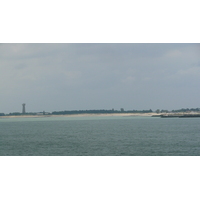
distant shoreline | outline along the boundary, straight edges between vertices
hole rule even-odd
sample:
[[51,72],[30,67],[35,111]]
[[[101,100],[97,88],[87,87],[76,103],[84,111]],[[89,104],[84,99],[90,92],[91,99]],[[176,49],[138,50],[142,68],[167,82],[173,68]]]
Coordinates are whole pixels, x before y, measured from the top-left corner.
[[199,112],[193,113],[154,113],[156,112],[148,113],[137,113],[133,112],[135,113],[91,113],[73,114],[67,114],[63,115],[59,114],[57,115],[53,114],[39,115],[14,115],[0,116],[0,119],[18,118],[39,118],[56,117],[109,117],[113,116],[120,117],[157,117],[165,118],[178,117],[200,117],[200,113]]
[[26,115],[10,116],[0,116],[0,118],[36,118],[53,117],[93,117],[102,116],[100,117],[119,116],[126,117],[131,116],[129,117],[134,116],[140,116],[151,117],[153,115],[160,115],[156,113],[110,113],[106,114],[104,113],[100,114],[102,113],[96,114],[97,113],[93,114],[89,114],[85,113],[87,114],[74,114],[58,115]]

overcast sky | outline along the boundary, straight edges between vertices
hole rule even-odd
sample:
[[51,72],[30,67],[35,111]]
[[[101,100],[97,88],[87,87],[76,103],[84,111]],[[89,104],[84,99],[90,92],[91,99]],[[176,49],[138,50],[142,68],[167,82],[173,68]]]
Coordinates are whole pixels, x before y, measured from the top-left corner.
[[11,112],[21,112],[22,108],[22,103],[26,103],[26,112],[33,112],[44,111],[48,112],[64,110],[107,109],[114,109],[118,110],[123,107],[125,110],[142,109],[166,109],[193,108],[200,107],[200,44],[112,44],[106,44],[0,44],[0,112],[8,113]]

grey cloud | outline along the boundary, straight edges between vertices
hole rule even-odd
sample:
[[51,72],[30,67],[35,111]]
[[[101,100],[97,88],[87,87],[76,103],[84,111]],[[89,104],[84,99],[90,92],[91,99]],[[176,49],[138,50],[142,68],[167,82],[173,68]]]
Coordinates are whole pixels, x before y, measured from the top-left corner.
[[[126,109],[157,109],[155,108],[172,109],[182,107],[198,107],[198,103],[200,98],[196,91],[200,84],[200,73],[199,68],[200,58],[199,44],[2,44],[0,47],[0,82],[1,86],[0,91],[2,97],[0,101],[0,112],[8,112],[21,110],[21,103],[26,102],[30,111],[43,110],[49,111],[71,109],[86,109],[113,108],[118,109],[123,106]],[[189,98],[186,94],[192,95],[195,92],[195,97],[190,104]]]

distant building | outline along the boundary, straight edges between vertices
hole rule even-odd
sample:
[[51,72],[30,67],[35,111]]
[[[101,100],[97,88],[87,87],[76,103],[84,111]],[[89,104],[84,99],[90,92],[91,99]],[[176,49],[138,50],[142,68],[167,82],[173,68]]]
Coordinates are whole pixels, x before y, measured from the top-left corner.
[[25,109],[25,105],[27,104],[23,103],[22,106],[22,114],[25,114],[26,113]]

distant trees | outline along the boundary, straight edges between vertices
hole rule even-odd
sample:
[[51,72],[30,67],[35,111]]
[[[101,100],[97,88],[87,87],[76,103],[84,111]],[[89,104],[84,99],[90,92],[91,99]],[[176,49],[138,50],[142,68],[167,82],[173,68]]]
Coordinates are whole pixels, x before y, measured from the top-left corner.
[[191,109],[187,108],[181,108],[183,109],[173,110],[171,111],[174,112],[200,112],[200,108],[189,108]]
[[19,112],[12,112],[14,113],[9,113],[9,116],[18,116],[23,114]]
[[157,113],[166,113],[173,112],[171,113],[184,112],[182,113],[189,112],[200,112],[200,108],[189,108],[191,109],[187,108],[183,108],[181,109],[174,110],[170,111],[166,110],[162,110],[158,109],[154,111]]
[[113,110],[107,110],[101,109],[103,110],[80,110],[64,111],[55,111],[51,113],[54,115],[59,115],[74,114],[91,114],[106,113],[117,113],[120,111],[116,111],[112,109]]
[[14,116],[27,115],[37,115],[37,113],[22,113],[18,112],[15,112],[7,114],[10,116]]
[[[0,116],[12,116],[29,115],[52,115],[50,114],[57,115],[65,115],[82,114],[102,114],[119,113],[153,113],[152,109],[146,110],[129,110],[125,111],[124,108],[119,109],[121,110],[116,110],[113,108],[109,110],[104,109],[94,110],[73,110],[67,111],[69,110],[61,111],[55,111],[51,113],[46,113],[45,111],[41,112],[32,112],[23,114],[19,112],[15,112],[7,114],[1,113],[0,112]],[[170,111],[162,109],[163,110],[158,109],[153,112],[160,113],[164,113],[173,112],[173,113],[180,112],[200,112],[200,108],[181,108],[183,109],[174,110]]]
[[51,113],[54,115],[62,115],[73,114],[71,115],[76,114],[102,114],[117,113],[149,113],[154,112],[151,109],[147,110],[130,110],[126,111],[122,108],[119,110],[113,110],[115,109],[107,110],[103,109],[99,110],[80,110],[64,111],[55,111]]
[[156,112],[157,114],[160,113],[160,109],[157,109]]
[[170,111],[166,110],[162,110],[159,112],[164,113],[168,113]]

